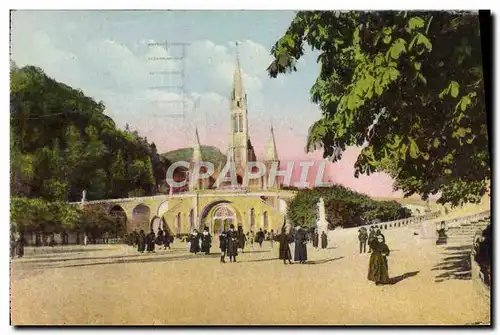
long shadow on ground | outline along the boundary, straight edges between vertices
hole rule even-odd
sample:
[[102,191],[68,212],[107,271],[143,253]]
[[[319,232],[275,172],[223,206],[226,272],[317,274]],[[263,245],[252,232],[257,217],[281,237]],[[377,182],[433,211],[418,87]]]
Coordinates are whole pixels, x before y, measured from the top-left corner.
[[203,258],[219,258],[221,254],[211,254],[207,255],[186,255],[170,257],[164,257],[160,256],[156,257],[128,259],[118,259],[113,261],[107,262],[99,262],[76,264],[56,266],[40,266],[34,268],[38,269],[44,269],[66,268],[83,267],[103,265],[123,264],[138,263],[149,263],[179,261],[196,259]]
[[397,276],[389,279],[389,285],[393,285],[401,281],[406,279],[417,275],[420,271],[414,271],[412,272],[408,272],[402,275]]
[[[122,255],[114,255],[95,257],[90,257],[68,258],[59,258],[53,257],[46,259],[31,259],[23,260],[22,263],[53,263],[71,261],[99,260],[106,259],[120,259],[138,257],[144,256],[148,254],[146,253],[142,254],[138,252],[134,254]],[[187,253],[187,251],[182,249],[176,250],[160,250],[164,252],[160,253],[162,254],[183,253]]]
[[323,264],[338,260],[345,258],[344,256],[340,256],[342,257],[338,257],[327,259],[311,261],[307,261],[306,264],[316,265]]
[[459,280],[471,280],[471,271],[470,258],[471,246],[465,245],[466,246],[454,247],[446,247],[445,250],[448,251],[453,251],[449,253],[445,253],[442,261],[432,268],[432,271],[445,271],[436,276],[435,282],[442,282],[446,280],[450,280],[454,279]]

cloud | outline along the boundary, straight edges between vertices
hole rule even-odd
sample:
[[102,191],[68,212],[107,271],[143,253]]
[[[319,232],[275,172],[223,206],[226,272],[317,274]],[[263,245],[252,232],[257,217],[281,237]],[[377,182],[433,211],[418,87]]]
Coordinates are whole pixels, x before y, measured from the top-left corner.
[[[197,90],[206,90],[196,78],[202,77],[206,78],[206,83],[209,84],[214,91],[220,94],[228,95],[232,86],[234,73],[236,66],[236,55],[237,51],[236,44],[232,42],[227,43],[228,46],[216,44],[209,40],[203,40],[192,43],[188,49],[187,66],[189,85],[196,87]],[[240,41],[238,47],[240,58],[240,66],[242,73],[244,90],[250,95],[257,93],[262,89],[262,79],[266,77],[265,69],[270,62],[271,58],[266,48],[262,45],[250,40]]]

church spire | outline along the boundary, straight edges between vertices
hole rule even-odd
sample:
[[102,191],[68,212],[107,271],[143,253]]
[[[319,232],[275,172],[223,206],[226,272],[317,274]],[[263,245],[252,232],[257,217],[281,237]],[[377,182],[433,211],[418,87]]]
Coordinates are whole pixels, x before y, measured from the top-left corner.
[[265,153],[264,160],[268,162],[271,161],[278,161],[278,157],[275,140],[274,133],[273,125],[271,123],[271,135],[267,143]]
[[200,144],[198,132],[197,128],[196,127],[195,135],[195,139],[194,143],[193,148],[192,162],[198,162],[202,161],[201,145]]
[[242,98],[244,94],[243,92],[242,77],[239,56],[238,46],[239,42],[237,40],[236,45],[236,68],[234,73],[233,82],[233,99]]

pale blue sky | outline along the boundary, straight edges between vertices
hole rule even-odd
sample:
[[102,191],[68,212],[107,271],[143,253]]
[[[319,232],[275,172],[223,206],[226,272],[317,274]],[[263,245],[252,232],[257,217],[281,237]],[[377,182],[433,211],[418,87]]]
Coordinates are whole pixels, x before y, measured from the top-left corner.
[[[248,95],[249,132],[258,158],[261,158],[270,133],[270,123],[274,124],[278,154],[281,160],[321,159],[321,151],[306,155],[304,150],[308,128],[321,116],[318,107],[310,102],[309,90],[318,74],[317,54],[306,47],[306,55],[298,64],[298,72],[273,79],[268,78],[266,70],[271,61],[270,50],[279,37],[283,34],[294,16],[291,11],[37,11],[18,11],[12,13],[12,58],[20,67],[29,64],[39,66],[51,77],[68,84],[105,103],[107,107],[106,113],[111,116],[119,127],[124,127],[126,123],[157,144],[160,152],[193,145],[195,126],[199,129],[201,143],[216,146],[224,152],[227,148],[229,131],[229,98],[236,61],[235,41],[240,41],[239,49],[244,88]],[[178,90],[151,90],[151,86],[177,84],[179,76],[162,77],[149,75],[151,71],[165,70],[165,65],[157,61],[149,61],[148,57],[179,56],[179,48],[167,50],[147,45],[152,42],[190,42],[185,59],[188,107],[185,119],[172,118],[165,115],[182,111],[180,104],[163,104],[158,101],[179,99]],[[374,174],[357,179],[353,177],[353,165],[359,151],[353,148],[347,151],[341,162],[327,165],[324,181],[330,179],[367,194],[384,195],[392,194],[392,180],[386,174]],[[168,70],[180,69],[180,63],[170,63]]]
[[[226,141],[228,110],[227,100],[230,90],[235,61],[235,41],[241,41],[239,49],[244,78],[244,86],[248,94],[249,116],[253,140],[257,148],[263,146],[265,139],[260,138],[271,122],[288,137],[293,136],[302,153],[307,129],[319,115],[318,108],[309,101],[309,90],[317,75],[316,55],[310,52],[299,64],[299,72],[276,79],[270,79],[265,71],[271,59],[269,52],[274,43],[285,31],[294,16],[294,11],[18,11],[12,13],[12,58],[20,66],[31,64],[39,66],[55,79],[79,88],[92,97],[105,102],[109,113],[122,128],[126,122],[156,142],[162,150],[172,149],[177,143],[165,141],[165,132],[176,134],[182,127],[182,139],[189,142],[195,125],[199,126],[202,140],[215,145],[214,133],[206,123],[212,124],[222,136],[218,139],[222,147]],[[176,99],[176,90],[151,91],[149,87],[162,84],[178,84],[180,76],[169,77],[151,76],[149,72],[163,69],[161,62],[148,61],[149,56],[164,56],[165,51],[148,46],[150,41],[159,42],[167,41],[190,43],[186,51],[186,87],[190,101],[188,121],[180,128],[178,121],[158,116],[182,110],[179,104],[158,104],[159,100]],[[170,55],[177,56],[181,50],[175,47],[169,50]],[[201,97],[199,107],[194,110],[192,102]],[[169,66],[178,67],[180,63],[171,62]],[[282,137],[283,143],[290,143]]]

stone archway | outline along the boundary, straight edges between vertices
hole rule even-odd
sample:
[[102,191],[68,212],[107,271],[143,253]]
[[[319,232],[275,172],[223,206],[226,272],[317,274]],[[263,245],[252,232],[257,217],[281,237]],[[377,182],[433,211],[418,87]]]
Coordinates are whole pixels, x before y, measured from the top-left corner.
[[168,210],[168,200],[164,201],[158,206],[157,211],[157,216],[162,217]]
[[235,222],[237,221],[237,217],[235,212],[233,208],[226,203],[218,204],[214,209],[212,216],[211,223],[209,229],[212,234],[219,234],[223,229],[228,230],[231,224],[234,224],[236,227]]
[[126,213],[124,209],[119,205],[113,205],[108,212],[110,216],[111,216],[121,224],[124,230],[120,233],[124,233],[131,227],[128,227],[128,222]]
[[[227,227],[228,229],[230,224],[234,224],[235,228],[242,223],[243,220],[241,215],[231,202],[226,200],[219,200],[221,201],[216,201],[209,204],[201,211],[200,219],[201,227],[209,227],[209,231],[212,233],[217,233],[220,228],[225,227],[227,222]],[[217,222],[214,222],[214,217],[217,217]],[[214,230],[214,223],[218,223],[217,224]]]
[[163,230],[163,221],[160,217],[156,216],[151,220],[150,228],[150,232],[152,230],[156,234],[161,227]]
[[147,205],[140,203],[142,204],[137,205],[132,211],[132,220],[134,228],[134,229],[138,229],[149,230],[150,226],[150,215],[151,211],[149,207]]

